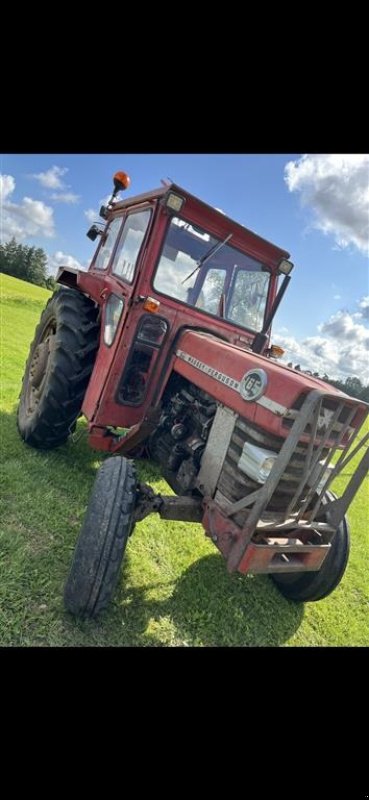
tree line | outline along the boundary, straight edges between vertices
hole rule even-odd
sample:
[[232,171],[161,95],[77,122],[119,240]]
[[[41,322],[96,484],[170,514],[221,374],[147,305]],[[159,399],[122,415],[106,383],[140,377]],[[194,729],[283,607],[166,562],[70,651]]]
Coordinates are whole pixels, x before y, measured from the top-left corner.
[[45,251],[41,248],[18,243],[14,237],[9,241],[0,245],[0,272],[4,273],[16,278],[53,290],[55,286],[55,279],[47,273],[47,257]]
[[360,379],[355,376],[349,377],[345,379],[331,379],[325,372],[321,377],[318,372],[313,372],[309,370],[301,370],[300,364],[293,366],[293,362],[289,362],[287,366],[296,370],[320,379],[326,382],[349,395],[369,403],[369,384],[366,386],[362,383]]

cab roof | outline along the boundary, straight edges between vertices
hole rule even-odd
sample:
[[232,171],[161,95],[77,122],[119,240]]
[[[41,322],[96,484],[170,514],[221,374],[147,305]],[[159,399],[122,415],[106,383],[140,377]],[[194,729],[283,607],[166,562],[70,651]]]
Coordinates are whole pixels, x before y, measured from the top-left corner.
[[114,211],[164,197],[170,192],[177,194],[184,198],[190,205],[193,209],[197,209],[203,213],[205,218],[211,217],[221,231],[228,232],[232,232],[238,240],[243,242],[248,245],[254,243],[257,250],[265,248],[276,262],[282,259],[287,259],[291,256],[288,252],[250,230],[241,224],[189,192],[173,182],[161,187],[160,187],[133,197],[129,197],[115,204]]

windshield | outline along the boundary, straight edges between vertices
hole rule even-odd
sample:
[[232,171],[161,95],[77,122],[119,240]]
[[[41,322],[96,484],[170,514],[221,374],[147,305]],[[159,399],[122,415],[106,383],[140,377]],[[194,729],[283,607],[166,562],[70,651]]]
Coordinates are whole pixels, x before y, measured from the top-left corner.
[[[221,317],[253,331],[261,331],[263,324],[269,285],[270,273],[261,263],[228,244],[215,248],[221,241],[200,228],[174,216],[170,224],[154,279],[154,288],[158,291],[213,315]],[[200,262],[214,247],[214,253],[198,268]]]

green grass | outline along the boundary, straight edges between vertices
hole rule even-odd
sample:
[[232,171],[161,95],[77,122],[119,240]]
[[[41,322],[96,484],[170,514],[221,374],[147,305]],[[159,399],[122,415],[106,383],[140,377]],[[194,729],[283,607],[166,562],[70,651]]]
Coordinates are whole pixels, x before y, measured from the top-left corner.
[[[348,568],[338,589],[327,600],[305,605],[292,603],[283,598],[266,576],[228,575],[223,558],[204,535],[202,526],[161,521],[157,515],[152,515],[138,525],[127,547],[118,592],[112,605],[97,621],[79,622],[64,612],[62,598],[63,588],[95,474],[104,457],[87,446],[85,423],[78,423],[79,440],[47,453],[36,452],[22,443],[16,429],[15,412],[24,365],[35,327],[50,292],[0,274],[2,308],[1,325],[1,388],[0,623],[0,645],[79,646],[87,645],[152,646],[221,646],[368,645],[369,584],[367,566],[369,539],[367,519],[368,476],[350,510],[352,549]],[[139,466],[140,479],[150,482],[156,489],[165,493],[169,490],[155,466],[141,462]],[[346,476],[336,482],[342,492]]]

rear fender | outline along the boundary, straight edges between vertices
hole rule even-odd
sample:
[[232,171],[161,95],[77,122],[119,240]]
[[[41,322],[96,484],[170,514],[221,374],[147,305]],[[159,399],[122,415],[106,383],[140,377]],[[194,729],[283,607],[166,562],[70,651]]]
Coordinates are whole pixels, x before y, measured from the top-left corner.
[[64,285],[70,288],[77,288],[77,279],[79,270],[75,268],[63,266],[59,266],[55,279],[57,283]]
[[110,276],[101,277],[72,267],[64,266],[59,266],[55,280],[58,283],[77,290],[89,297],[95,303],[101,305],[107,295],[116,288]]

